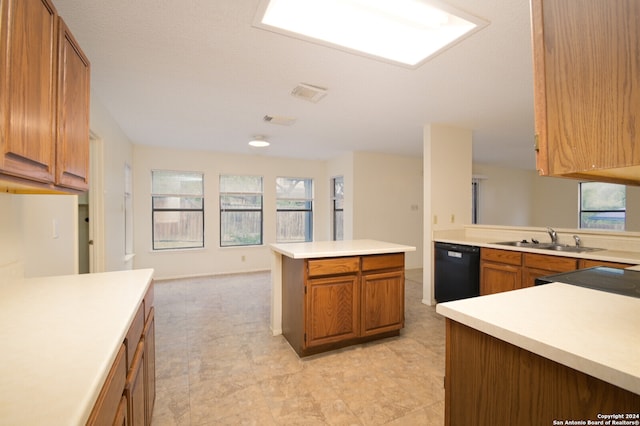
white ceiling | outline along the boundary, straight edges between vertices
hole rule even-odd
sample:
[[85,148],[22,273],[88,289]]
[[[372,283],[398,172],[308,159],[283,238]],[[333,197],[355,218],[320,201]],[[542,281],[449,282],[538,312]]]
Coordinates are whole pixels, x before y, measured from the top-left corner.
[[[350,151],[368,151],[420,156],[422,152],[422,130],[425,123],[440,123],[473,130],[473,161],[533,170],[533,92],[529,0],[453,0],[448,3],[491,23],[485,28],[413,70],[269,32],[252,26],[259,0],[54,0],[56,7],[92,63],[92,91],[115,119],[132,142],[139,144],[239,153],[256,153],[246,144],[252,135],[265,135],[273,144],[262,155],[326,160]],[[328,95],[317,104],[295,98],[289,93],[300,82],[328,88]],[[288,127],[263,122],[266,114],[297,117],[296,123]]]

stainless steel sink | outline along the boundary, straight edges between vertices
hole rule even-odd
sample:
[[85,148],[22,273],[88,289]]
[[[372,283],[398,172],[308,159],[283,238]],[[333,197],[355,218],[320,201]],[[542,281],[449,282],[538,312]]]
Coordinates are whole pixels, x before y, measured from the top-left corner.
[[554,244],[548,243],[536,243],[525,241],[510,241],[506,242],[498,242],[494,244],[510,246],[519,247],[531,248],[546,249],[552,246]]
[[559,245],[552,245],[546,248],[546,249],[559,251],[568,252],[578,253],[596,251],[603,250],[605,249],[599,248],[589,247],[577,246],[567,245],[563,245],[557,244]]
[[550,243],[539,243],[529,242],[524,240],[522,241],[516,241],[498,242],[494,244],[509,246],[528,248],[533,248],[547,250],[551,250],[567,252],[578,253],[605,250],[601,248],[588,247],[571,245],[556,244]]

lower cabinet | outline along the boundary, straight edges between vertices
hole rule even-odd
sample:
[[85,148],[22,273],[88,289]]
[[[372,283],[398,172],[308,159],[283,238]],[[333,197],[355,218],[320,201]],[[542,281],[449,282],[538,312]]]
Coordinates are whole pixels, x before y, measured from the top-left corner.
[[140,305],[107,377],[88,420],[86,425],[106,425],[147,426],[151,424],[152,413],[155,399],[155,324],[153,302],[153,284],[151,284],[143,301]]
[[315,259],[301,259],[283,258],[283,310],[282,315],[283,333],[295,351],[301,356],[305,356],[374,339],[397,335],[404,324],[404,253]]
[[359,334],[359,326],[358,315],[359,297],[358,275],[346,275],[344,276],[309,279],[307,283],[306,305],[306,347],[310,347],[337,342],[342,340],[356,338]]
[[480,277],[480,294],[484,295],[534,286],[536,278],[580,269],[601,266],[616,268],[625,268],[633,265],[623,263],[611,262],[560,256],[546,255],[542,254],[489,248],[481,248]]
[[481,248],[480,277],[480,295],[486,295],[506,291],[514,290],[521,287],[522,279],[522,253],[517,251],[502,250],[487,248]]
[[578,269],[578,259],[574,258],[536,254],[530,253],[523,253],[523,278],[522,287],[529,287],[534,286],[536,278],[543,276],[572,271]]

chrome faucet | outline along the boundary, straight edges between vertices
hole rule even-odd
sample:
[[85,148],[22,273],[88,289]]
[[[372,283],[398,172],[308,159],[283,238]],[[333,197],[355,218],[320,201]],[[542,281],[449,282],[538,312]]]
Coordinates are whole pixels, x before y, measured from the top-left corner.
[[573,235],[573,240],[574,238],[576,247],[580,247],[582,245],[581,238],[577,235]]
[[551,239],[551,243],[553,244],[557,244],[558,243],[558,239],[557,232],[553,229],[551,227],[547,227],[547,231]]

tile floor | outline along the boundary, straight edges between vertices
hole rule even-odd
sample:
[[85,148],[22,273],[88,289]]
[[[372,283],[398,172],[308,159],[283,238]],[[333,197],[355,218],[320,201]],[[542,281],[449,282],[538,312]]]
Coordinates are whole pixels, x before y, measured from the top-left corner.
[[444,391],[443,387],[445,339],[444,319],[435,313],[435,308],[422,304],[422,269],[406,271],[405,327],[399,336],[300,359],[282,336],[272,336],[269,327],[270,305],[270,273],[264,272],[156,282],[155,295],[156,322],[157,396],[152,425],[444,425]]

